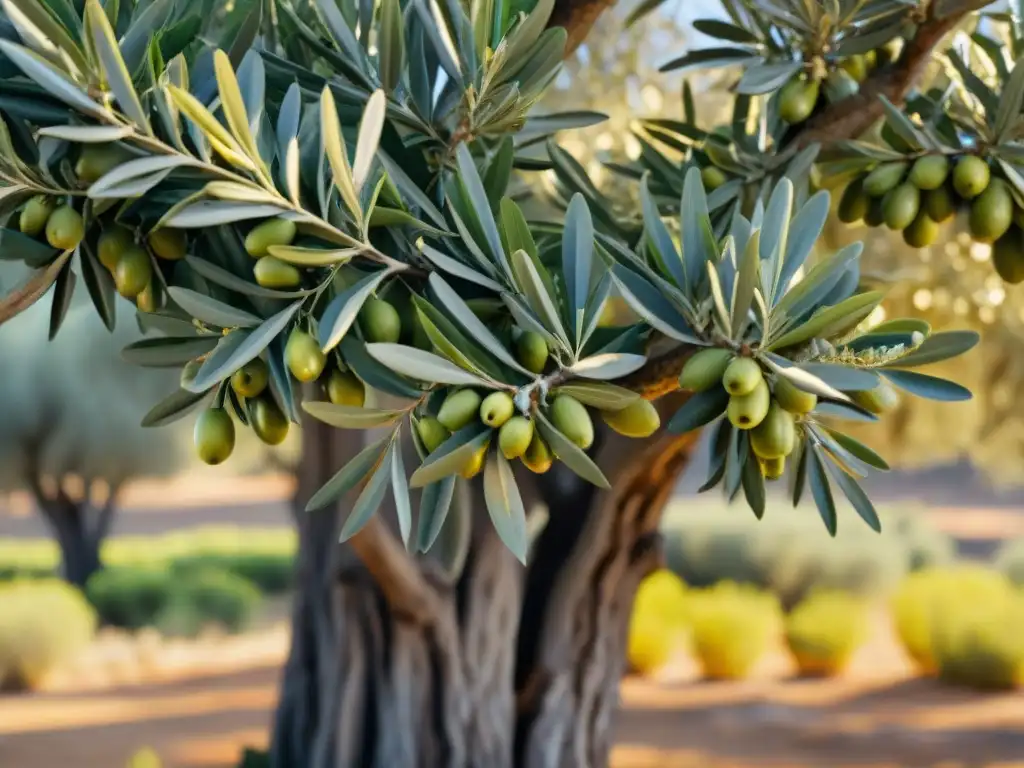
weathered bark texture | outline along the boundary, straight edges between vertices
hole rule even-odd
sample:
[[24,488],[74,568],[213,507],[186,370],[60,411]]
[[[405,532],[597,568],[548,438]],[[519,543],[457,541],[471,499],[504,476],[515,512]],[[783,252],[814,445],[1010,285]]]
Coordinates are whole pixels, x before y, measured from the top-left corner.
[[[431,614],[396,610],[350,546],[337,545],[339,511],[300,515],[300,586],[294,617],[295,639],[283,679],[272,750],[274,768],[486,768],[600,766],[607,764],[630,611],[637,584],[658,562],[657,522],[679,474],[686,464],[694,437],[664,436],[627,455],[617,437],[608,436],[598,458],[615,489],[603,494],[564,471],[554,471],[524,487],[549,506],[550,520],[535,542],[527,569],[518,563],[494,534],[478,487],[466,487],[452,509],[472,526],[464,567],[454,579],[430,561],[422,562],[421,574],[431,588]],[[309,424],[298,500],[302,500],[358,449],[350,435]]]

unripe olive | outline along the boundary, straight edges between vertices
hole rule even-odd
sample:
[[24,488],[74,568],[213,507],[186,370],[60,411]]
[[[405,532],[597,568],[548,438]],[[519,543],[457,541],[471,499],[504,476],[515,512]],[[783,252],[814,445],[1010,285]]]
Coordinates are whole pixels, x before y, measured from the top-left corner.
[[97,255],[99,260],[107,270],[113,273],[123,253],[135,244],[132,232],[127,228],[116,225],[103,231],[97,240]]
[[285,347],[285,360],[288,367],[294,377],[301,382],[308,382],[315,381],[321,374],[326,364],[326,357],[319,344],[308,332],[295,328],[291,333]]
[[727,416],[735,428],[748,430],[755,428],[763,421],[769,409],[770,397],[769,388],[762,377],[749,394],[732,396],[727,407]]
[[149,254],[145,250],[133,245],[123,252],[115,267],[114,276],[115,285],[119,293],[126,298],[135,298],[143,291],[153,278],[153,272]]
[[1000,179],[994,179],[984,191],[971,204],[969,223],[971,233],[975,240],[983,242],[991,242],[1003,236],[1012,224],[1014,205],[1013,199],[1007,184]]
[[981,194],[988,186],[991,176],[988,164],[982,158],[972,155],[968,155],[961,158],[954,168],[952,177],[954,189],[960,197],[969,200],[974,198]]
[[1024,281],[1024,233],[1015,227],[994,243],[992,254],[993,265],[998,275],[1006,282],[1012,284],[1017,284]]
[[877,386],[869,390],[847,393],[852,400],[866,410],[877,415],[883,414],[892,410],[899,404],[899,396],[894,387],[886,379],[881,379]]
[[510,460],[524,456],[534,437],[535,427],[533,421],[521,416],[514,416],[503,424],[499,431],[499,447],[505,458]]
[[834,70],[828,74],[826,81],[826,96],[832,104],[843,100],[858,93],[859,89],[858,81],[845,71],[841,70]]
[[905,243],[914,248],[922,248],[932,244],[936,241],[941,227],[922,209],[915,218],[913,222],[903,230],[903,238]]
[[290,426],[288,419],[273,399],[265,394],[250,401],[253,405],[250,419],[250,423],[256,436],[265,444],[273,446],[278,445],[286,439]]
[[585,407],[577,400],[570,395],[559,394],[553,400],[550,412],[552,422],[556,428],[572,442],[582,449],[587,449],[592,445],[594,437],[594,429],[592,420]]
[[786,378],[780,376],[776,378],[773,395],[780,406],[790,413],[800,415],[810,413],[817,405],[817,395],[802,391]]
[[838,208],[838,218],[845,223],[854,223],[861,220],[867,215],[871,202],[871,197],[863,190],[863,179],[857,179],[850,183],[843,192]]
[[547,342],[541,334],[531,331],[523,331],[516,343],[517,360],[529,371],[538,375],[543,372],[547,363],[549,352]]
[[230,380],[232,388],[237,395],[244,398],[254,398],[263,393],[269,382],[269,367],[261,358],[255,358],[236,371],[232,376]]
[[535,430],[533,437],[522,459],[523,464],[531,471],[537,474],[542,474],[547,472],[553,464],[553,457],[550,448],[537,431]]
[[499,428],[511,418],[515,409],[513,398],[507,392],[501,391],[493,392],[483,399],[479,411],[481,422],[492,428]]
[[760,468],[765,479],[770,481],[780,479],[783,475],[785,471],[786,457],[759,459]]
[[1024,228],[1024,209],[1015,206],[1013,216],[1013,223],[1019,228]]
[[271,256],[264,256],[258,259],[254,267],[254,274],[257,284],[267,288],[284,289],[297,287],[301,281],[301,274],[296,267]]
[[217,465],[222,463],[230,457],[235,444],[235,427],[230,415],[222,408],[210,408],[202,412],[196,420],[194,428],[194,443],[197,454],[202,461],[210,465]]
[[721,384],[724,373],[735,354],[730,351],[720,348],[701,349],[693,354],[685,364],[679,378],[679,385],[681,389],[697,392],[705,391],[714,386]]
[[287,245],[292,244],[297,232],[296,222],[282,218],[274,218],[265,221],[253,228],[246,236],[244,246],[248,254],[256,258],[267,256],[270,246]]
[[467,480],[473,478],[483,470],[485,463],[488,446],[485,444],[472,454],[460,470],[460,475]]
[[883,202],[883,208],[886,226],[894,230],[901,230],[912,223],[920,208],[920,191],[912,184],[905,182],[896,187],[887,194]]
[[35,238],[44,231],[48,220],[55,207],[55,201],[51,198],[44,195],[36,195],[27,201],[19,216],[19,228],[22,233]]
[[190,360],[184,365],[180,374],[180,385],[182,389],[186,389],[196,377],[202,365],[201,361],[195,360]]
[[425,450],[428,454],[432,453],[449,438],[451,433],[443,426],[439,420],[431,416],[426,416],[417,421],[417,432]]
[[47,220],[45,228],[47,241],[53,247],[63,251],[76,249],[84,237],[85,231],[83,216],[73,208],[67,205],[62,205],[52,212]]
[[326,387],[328,398],[333,404],[361,407],[365,404],[366,389],[364,384],[353,372],[334,369],[327,379]]
[[707,191],[712,191],[718,188],[728,180],[727,175],[719,168],[713,165],[709,165],[701,169],[701,178],[704,186]]
[[790,455],[796,446],[796,431],[795,424],[792,414],[782,408],[778,402],[772,401],[769,406],[768,412],[761,423],[751,431],[750,436],[751,446],[757,456],[764,458],[778,458]]
[[371,342],[397,343],[401,335],[401,320],[398,312],[393,305],[388,302],[371,296],[365,303],[359,313],[360,324],[366,341]]
[[481,401],[480,395],[472,389],[463,389],[450,393],[442,404],[437,417],[439,422],[450,431],[454,432],[466,426],[477,417]]
[[604,421],[616,432],[627,437],[638,438],[645,438],[655,433],[660,426],[660,415],[652,403],[644,399],[637,399],[621,410],[615,411],[602,411],[601,414]]
[[790,123],[799,123],[809,118],[814,109],[819,93],[819,84],[812,80],[804,80],[798,77],[789,81],[781,90],[779,94],[778,111],[779,117],[784,121]]
[[948,158],[943,155],[927,155],[917,159],[911,169],[908,180],[920,190],[929,191],[937,189],[944,184],[948,175],[950,166]]
[[763,380],[763,375],[760,367],[754,359],[747,357],[736,357],[727,366],[722,379],[722,383],[729,395],[745,395],[753,391],[758,384]]
[[161,228],[149,233],[147,237],[149,246],[155,255],[166,260],[179,260],[185,257],[187,249],[187,236],[184,230],[167,228]]
[[75,173],[79,180],[87,184],[93,183],[123,163],[133,158],[133,154],[120,144],[85,144],[82,149],[75,167]]
[[863,56],[856,54],[845,58],[840,64],[840,67],[858,82],[862,82],[867,75],[867,64]]
[[136,305],[138,310],[145,313],[150,313],[154,312],[158,309],[156,295],[153,281],[151,280],[145,287],[136,297]]
[[955,214],[957,203],[948,184],[926,193],[923,198],[922,205],[924,210],[933,221],[940,223],[945,221]]
[[880,197],[896,187],[902,179],[907,167],[907,163],[903,161],[895,161],[881,164],[873,170],[864,178],[863,189],[869,196]]
[[881,226],[884,222],[884,215],[883,198],[872,198],[868,211],[864,218],[864,223],[870,227],[876,227]]

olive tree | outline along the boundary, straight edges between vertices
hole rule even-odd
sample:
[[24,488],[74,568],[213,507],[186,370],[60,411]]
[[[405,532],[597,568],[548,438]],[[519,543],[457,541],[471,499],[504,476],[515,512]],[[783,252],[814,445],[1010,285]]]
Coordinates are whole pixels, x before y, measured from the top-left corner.
[[[733,118],[726,126],[699,126],[689,89],[685,120],[649,119],[640,159],[610,166],[636,182],[637,204],[607,199],[558,140],[558,133],[602,119],[592,112],[534,114],[533,107],[608,2],[545,0],[524,8],[501,1],[265,2],[201,40],[175,33],[196,11],[184,2],[85,4],[80,18],[61,2],[4,0],[10,34],[0,42],[4,128],[0,138],[5,250],[37,271],[0,304],[0,319],[17,313],[51,287],[62,297],[79,271],[100,316],[108,316],[114,290],[131,299],[157,336],[127,346],[124,357],[143,365],[181,366],[181,389],[152,408],[144,422],[160,425],[196,411],[196,450],[210,464],[228,460],[239,427],[275,445],[301,420],[304,448],[299,473],[300,584],[272,746],[272,764],[281,766],[426,765],[514,766],[599,765],[607,763],[629,612],[637,583],[658,561],[657,521],[701,429],[712,430],[711,487],[764,515],[768,484],[785,476],[794,502],[808,492],[830,532],[838,529],[836,493],[873,529],[882,524],[857,480],[885,460],[841,429],[842,421],[883,419],[898,391],[950,402],[971,396],[961,385],[911,368],[957,357],[978,341],[972,332],[935,333],[920,319],[871,321],[885,294],[861,289],[858,243],[811,257],[831,208],[825,180],[933,155],[986,154],[986,145],[938,127],[976,107],[969,66],[925,109],[909,96],[940,43],[982,3],[960,0],[803,3],[728,0],[728,18],[696,25],[732,45],[686,53],[671,66],[740,65]],[[556,220],[528,221],[512,179],[551,170],[558,183]],[[870,186],[891,226],[918,215],[899,168]],[[906,147],[860,143],[883,117]],[[985,167],[1013,168],[1012,131]],[[890,61],[854,59],[898,39],[906,42]],[[607,323],[605,310],[612,299],[629,307],[628,323]],[[531,536],[528,512],[545,503],[550,520]],[[932,159],[909,182],[940,187]],[[1018,120],[1020,89],[1009,75],[1010,123]]]
[[[50,321],[50,309],[42,302],[0,328],[0,354],[7,362],[0,384],[0,488],[29,491],[37,510],[53,534],[61,553],[61,576],[80,588],[101,565],[100,548],[112,525],[121,490],[133,477],[166,475],[179,469],[187,458],[188,439],[181,429],[145,430],[139,423],[154,401],[176,386],[177,376],[161,369],[142,370],[121,360],[120,349],[141,336],[132,316],[134,307],[122,301],[120,325],[113,335],[103,326],[84,295],[68,308],[70,327],[49,345],[42,348]],[[8,278],[10,266],[1,273]]]

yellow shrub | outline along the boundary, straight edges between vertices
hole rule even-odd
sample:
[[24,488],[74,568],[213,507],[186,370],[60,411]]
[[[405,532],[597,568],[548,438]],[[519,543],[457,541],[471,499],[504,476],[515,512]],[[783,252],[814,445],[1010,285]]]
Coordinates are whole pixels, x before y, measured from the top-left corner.
[[0,690],[29,690],[37,687],[46,675],[57,666],[68,661],[91,641],[95,631],[96,619],[93,610],[78,590],[58,580],[43,580],[28,582],[14,582],[0,587]]
[[684,584],[672,572],[662,569],[648,576],[639,587],[634,604],[630,622],[627,653],[630,669],[643,674],[651,674],[665,665],[675,651],[686,643],[686,608],[687,592]]
[[937,622],[959,602],[982,604],[1001,597],[1009,587],[1007,579],[996,571],[972,564],[953,567],[923,570],[909,575],[893,597],[892,610],[896,631],[906,651],[922,673],[931,675],[937,672],[933,643]]
[[712,679],[738,679],[747,676],[764,653],[779,629],[781,613],[777,599],[772,595],[749,586],[725,581],[710,588],[692,592],[690,600],[694,651],[699,659],[705,677]]
[[939,678],[948,682],[980,689],[1008,689],[1024,685],[1024,594],[1012,588],[1008,580],[1002,589],[993,588],[987,595],[958,595],[944,605],[942,612],[938,614],[932,634],[932,648]]
[[823,591],[814,593],[798,605],[787,617],[785,625],[785,634],[787,645],[796,662],[799,672],[804,675],[833,676],[844,670],[854,654],[867,638],[868,628],[868,619],[866,606],[863,600],[844,592]]

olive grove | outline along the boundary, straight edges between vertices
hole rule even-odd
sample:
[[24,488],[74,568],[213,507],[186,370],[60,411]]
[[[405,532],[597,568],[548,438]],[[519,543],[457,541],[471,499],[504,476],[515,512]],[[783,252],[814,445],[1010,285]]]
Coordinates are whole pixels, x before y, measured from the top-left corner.
[[[818,246],[831,209],[829,190],[844,187],[837,217],[901,230],[907,245],[925,246],[959,209],[976,240],[992,244],[996,271],[1008,282],[1024,277],[1022,135],[1024,70],[1008,59],[1021,49],[1020,18],[1004,11],[979,21],[979,0],[723,0],[723,16],[693,25],[722,45],[679,52],[666,70],[730,67],[733,109],[725,125],[700,125],[692,89],[684,87],[684,117],[647,116],[637,158],[608,160],[630,192],[610,200],[559,142],[562,133],[603,120],[597,112],[538,112],[534,108],[609,0],[548,0],[522,5],[499,0],[271,0],[203,18],[215,3],[0,0],[5,15],[0,50],[0,204],[5,220],[0,257],[27,262],[33,275],[0,300],[0,322],[47,296],[56,333],[79,277],[101,319],[114,328],[116,292],[134,302],[149,334],[122,352],[131,364],[181,368],[180,386],[144,416],[151,427],[191,417],[198,456],[211,465],[230,460],[238,429],[276,446],[301,422],[303,447],[298,473],[299,587],[270,756],[274,766],[593,766],[607,764],[629,614],[637,583],[659,562],[658,520],[702,428],[711,430],[712,460],[704,490],[718,489],[763,516],[775,480],[795,503],[808,495],[834,535],[840,498],[872,529],[883,524],[858,481],[886,460],[844,430],[843,423],[885,421],[900,392],[940,401],[965,401],[968,389],[917,368],[957,357],[977,344],[973,331],[936,332],[921,318],[872,320],[886,295],[861,279],[859,242],[829,253]],[[529,218],[535,188],[518,182],[543,172],[555,177],[554,216]],[[529,515],[538,503],[548,507],[548,521],[531,535]],[[633,24],[659,5],[646,0],[630,16]],[[937,76],[927,68],[938,55],[950,64]],[[966,42],[947,51],[951,36],[964,30]]]

